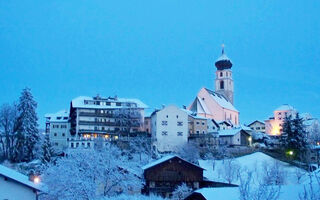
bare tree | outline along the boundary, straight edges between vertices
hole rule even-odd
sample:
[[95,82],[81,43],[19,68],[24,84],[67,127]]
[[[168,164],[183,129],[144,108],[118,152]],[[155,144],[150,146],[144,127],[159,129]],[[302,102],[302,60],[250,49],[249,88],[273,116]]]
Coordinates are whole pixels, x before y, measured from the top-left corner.
[[2,153],[4,155],[2,155],[4,159],[11,159],[13,155],[15,144],[16,136],[15,138],[16,130],[16,125],[18,116],[18,112],[17,107],[15,104],[11,105],[7,104],[3,104],[0,109],[0,141]]
[[305,185],[304,186],[304,191],[300,194],[299,195],[299,199],[302,200],[319,200],[320,198],[320,179],[318,175],[319,171],[315,172],[310,172],[308,173],[309,179],[309,183]]
[[265,181],[268,179],[260,179],[257,177],[264,176],[268,176],[271,174],[255,174],[258,172],[252,171],[246,171],[246,173],[242,173],[242,176],[240,176],[240,183],[239,188],[240,196],[240,200],[276,200],[279,198],[281,187],[281,185],[271,184]]
[[192,188],[187,186],[187,184],[186,183],[182,183],[181,185],[176,188],[172,194],[172,199],[175,200],[182,200],[186,198],[192,191]]
[[115,110],[114,114],[116,119],[116,122],[119,128],[118,130],[119,134],[119,135],[126,136],[129,138],[131,132],[136,132],[141,128],[143,120],[142,117],[140,110],[136,108],[120,108],[116,110]]
[[223,178],[230,184],[234,181],[238,179],[240,171],[240,165],[236,162],[234,158],[232,158],[224,160],[222,167],[222,170],[221,170]]
[[186,160],[193,163],[198,164],[198,159],[200,159],[199,150],[196,145],[192,142],[190,142],[183,145],[179,146],[177,146],[174,150],[174,151],[177,155]]

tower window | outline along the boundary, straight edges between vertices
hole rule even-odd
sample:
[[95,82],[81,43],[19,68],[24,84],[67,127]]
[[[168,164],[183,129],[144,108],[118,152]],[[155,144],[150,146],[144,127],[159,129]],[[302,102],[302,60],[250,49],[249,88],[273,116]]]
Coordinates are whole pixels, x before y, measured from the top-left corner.
[[220,81],[220,89],[224,89],[224,81]]
[[223,75],[222,71],[221,73],[220,71],[220,77],[224,76]]

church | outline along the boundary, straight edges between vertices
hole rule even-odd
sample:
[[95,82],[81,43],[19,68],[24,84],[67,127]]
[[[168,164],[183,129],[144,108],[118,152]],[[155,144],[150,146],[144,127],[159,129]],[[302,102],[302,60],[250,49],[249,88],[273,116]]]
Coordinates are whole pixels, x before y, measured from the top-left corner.
[[222,121],[226,121],[230,122],[235,126],[239,125],[239,111],[233,106],[234,100],[234,84],[232,76],[232,62],[227,56],[224,51],[224,46],[222,46],[222,53],[220,57],[216,60],[215,64],[216,68],[214,86],[215,84],[215,91],[205,88],[201,88],[194,100],[188,108],[190,111],[194,112],[203,117],[213,119],[218,122]]

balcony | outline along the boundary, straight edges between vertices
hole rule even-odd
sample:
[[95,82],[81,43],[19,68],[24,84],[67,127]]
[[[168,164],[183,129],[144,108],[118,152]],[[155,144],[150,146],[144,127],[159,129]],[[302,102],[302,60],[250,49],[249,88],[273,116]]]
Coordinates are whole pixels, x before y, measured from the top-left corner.
[[79,120],[79,125],[94,125],[109,126],[118,126],[119,124],[115,122],[105,122],[93,121],[89,121]]

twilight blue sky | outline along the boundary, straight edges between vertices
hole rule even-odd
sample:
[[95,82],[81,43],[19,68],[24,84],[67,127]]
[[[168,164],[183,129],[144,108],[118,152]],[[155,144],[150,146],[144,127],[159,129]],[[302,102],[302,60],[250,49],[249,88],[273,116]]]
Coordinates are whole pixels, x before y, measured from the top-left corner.
[[98,94],[105,96],[114,96],[139,98],[152,108],[159,107],[163,104],[189,105],[202,86],[213,89],[214,74],[215,70],[214,61],[220,55],[222,42],[226,43],[226,53],[232,59],[235,88],[235,105],[240,112],[240,122],[245,123],[255,119],[264,119],[270,115],[275,108],[284,103],[292,104],[301,112],[309,112],[316,117],[320,117],[320,4],[318,0],[299,1],[285,0],[216,1],[212,0],[195,1],[183,0],[163,0],[159,1],[145,0],[121,0],[117,1],[97,0],[27,0],[23,1],[0,0],[0,104],[16,100],[25,86],[30,87],[38,104],[39,124],[44,127],[44,114],[69,108],[70,100],[81,95],[92,96]]

